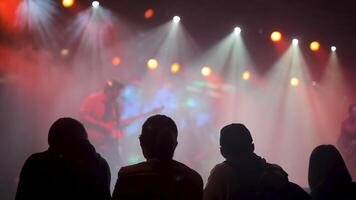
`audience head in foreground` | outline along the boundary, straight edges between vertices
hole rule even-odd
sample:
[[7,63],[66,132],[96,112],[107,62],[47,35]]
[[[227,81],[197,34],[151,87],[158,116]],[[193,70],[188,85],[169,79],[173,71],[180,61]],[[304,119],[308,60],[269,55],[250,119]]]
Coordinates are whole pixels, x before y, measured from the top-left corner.
[[252,137],[250,132],[243,124],[233,123],[222,128],[220,132],[220,150],[222,155],[226,160],[213,168],[208,179],[208,182],[204,190],[204,200],[228,200],[237,199],[241,200],[268,199],[272,199],[276,200],[281,199],[309,199],[308,194],[301,188],[288,180],[288,174],[278,165],[268,163],[267,161],[254,153],[254,146]]
[[134,165],[123,167],[119,171],[117,181],[113,195],[113,199],[165,199],[169,200],[180,199],[202,199],[203,184],[201,176],[196,172],[178,161],[173,160],[174,151],[177,145],[177,138],[178,132],[176,124],[171,118],[164,115],[155,115],[148,118],[143,124],[141,134],[139,138],[142,151],[146,161]]
[[49,147],[46,151],[34,154],[29,157],[21,170],[20,179],[16,195],[16,200],[29,199],[99,199],[110,199],[110,172],[109,167],[104,159],[97,154],[94,147],[90,143],[84,126],[77,120],[70,118],[59,118],[50,128],[48,138]]
[[147,119],[143,125],[141,134],[139,138],[142,151],[144,156],[147,160],[152,159],[168,160],[172,159],[175,149],[177,145],[177,140],[178,132],[177,127],[174,121],[170,118],[166,116],[162,115],[156,115]]
[[332,145],[320,145],[313,150],[310,157],[309,166],[309,173],[308,178],[311,191],[311,195],[312,199],[321,199],[325,200],[338,199],[356,199],[356,184],[352,183],[352,179],[343,159],[341,155],[337,149]]
[[220,132],[220,149],[222,156],[228,160],[242,159],[253,155],[254,150],[254,146],[253,142],[252,137],[249,130],[242,124],[231,124],[222,128]]

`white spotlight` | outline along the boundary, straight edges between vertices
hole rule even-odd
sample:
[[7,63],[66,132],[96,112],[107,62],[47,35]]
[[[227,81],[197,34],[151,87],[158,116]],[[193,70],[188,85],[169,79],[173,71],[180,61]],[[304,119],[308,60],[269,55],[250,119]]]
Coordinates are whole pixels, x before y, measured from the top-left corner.
[[173,19],[174,24],[175,23],[179,23],[180,21],[180,17],[178,16],[174,16]]
[[93,7],[95,8],[99,7],[100,3],[97,1],[93,1],[92,4]]
[[235,27],[234,29],[234,33],[238,35],[241,33],[241,28],[239,27]]
[[299,42],[298,39],[293,39],[292,42],[293,45],[298,45]]
[[335,46],[331,46],[331,51],[334,52],[336,51],[336,47]]

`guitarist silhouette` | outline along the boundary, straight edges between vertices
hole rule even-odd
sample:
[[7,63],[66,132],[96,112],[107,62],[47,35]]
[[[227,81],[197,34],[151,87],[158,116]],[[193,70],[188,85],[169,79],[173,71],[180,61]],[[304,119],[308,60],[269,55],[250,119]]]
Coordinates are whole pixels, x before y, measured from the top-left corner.
[[121,138],[125,135],[119,129],[119,127],[126,126],[138,119],[157,112],[163,108],[154,109],[153,111],[141,114],[124,120],[120,120],[120,116],[122,111],[122,104],[119,97],[124,88],[124,85],[116,80],[107,80],[103,90],[90,96],[86,99],[81,107],[80,112],[81,119],[87,129],[90,141],[93,143],[97,151],[108,161],[112,171],[116,173],[120,164],[120,147],[118,143],[120,138]]

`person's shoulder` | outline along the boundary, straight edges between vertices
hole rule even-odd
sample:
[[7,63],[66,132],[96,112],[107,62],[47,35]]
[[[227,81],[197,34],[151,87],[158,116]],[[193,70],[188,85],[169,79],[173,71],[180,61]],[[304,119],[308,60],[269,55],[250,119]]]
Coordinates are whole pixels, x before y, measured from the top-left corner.
[[47,150],[47,151],[36,153],[33,154],[28,157],[24,164],[23,168],[26,169],[32,169],[43,168],[41,167],[46,166],[52,161],[49,161],[53,159],[53,155]]
[[176,170],[184,172],[186,172],[186,173],[196,177],[201,177],[200,174],[193,169],[180,162],[173,160],[173,164]]
[[271,172],[281,175],[279,176],[288,177],[288,174],[280,165],[272,163],[267,163],[266,168],[267,172]]
[[100,153],[95,152],[95,157],[97,162],[102,165],[109,167],[107,160],[99,154]]
[[119,171],[119,174],[132,174],[139,173],[147,171],[151,170],[150,169],[149,164],[146,162],[142,162],[135,164],[121,167]]
[[214,166],[212,170],[211,169],[211,174],[222,174],[220,175],[226,174],[228,175],[234,172],[233,168],[228,164],[226,162],[222,162]]
[[35,153],[29,156],[27,160],[27,162],[33,162],[47,160],[51,158],[52,157],[50,152],[47,149],[47,151]]
[[203,181],[201,176],[198,172],[182,163],[174,160],[172,160],[172,166],[175,176],[180,179],[184,182],[195,183],[191,185],[195,185],[198,188],[203,188]]

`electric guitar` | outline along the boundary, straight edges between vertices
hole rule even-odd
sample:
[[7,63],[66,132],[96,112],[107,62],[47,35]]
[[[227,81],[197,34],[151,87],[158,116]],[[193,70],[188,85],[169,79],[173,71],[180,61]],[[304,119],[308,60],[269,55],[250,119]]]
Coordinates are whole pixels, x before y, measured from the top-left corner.
[[161,111],[164,109],[164,106],[160,106],[150,111],[139,114],[122,120],[120,120],[119,124],[111,121],[103,123],[103,125],[101,126],[89,123],[90,124],[86,123],[86,125],[89,135],[90,139],[99,142],[109,138],[114,139],[121,138],[125,135],[122,129],[127,126],[140,119],[152,115]]

